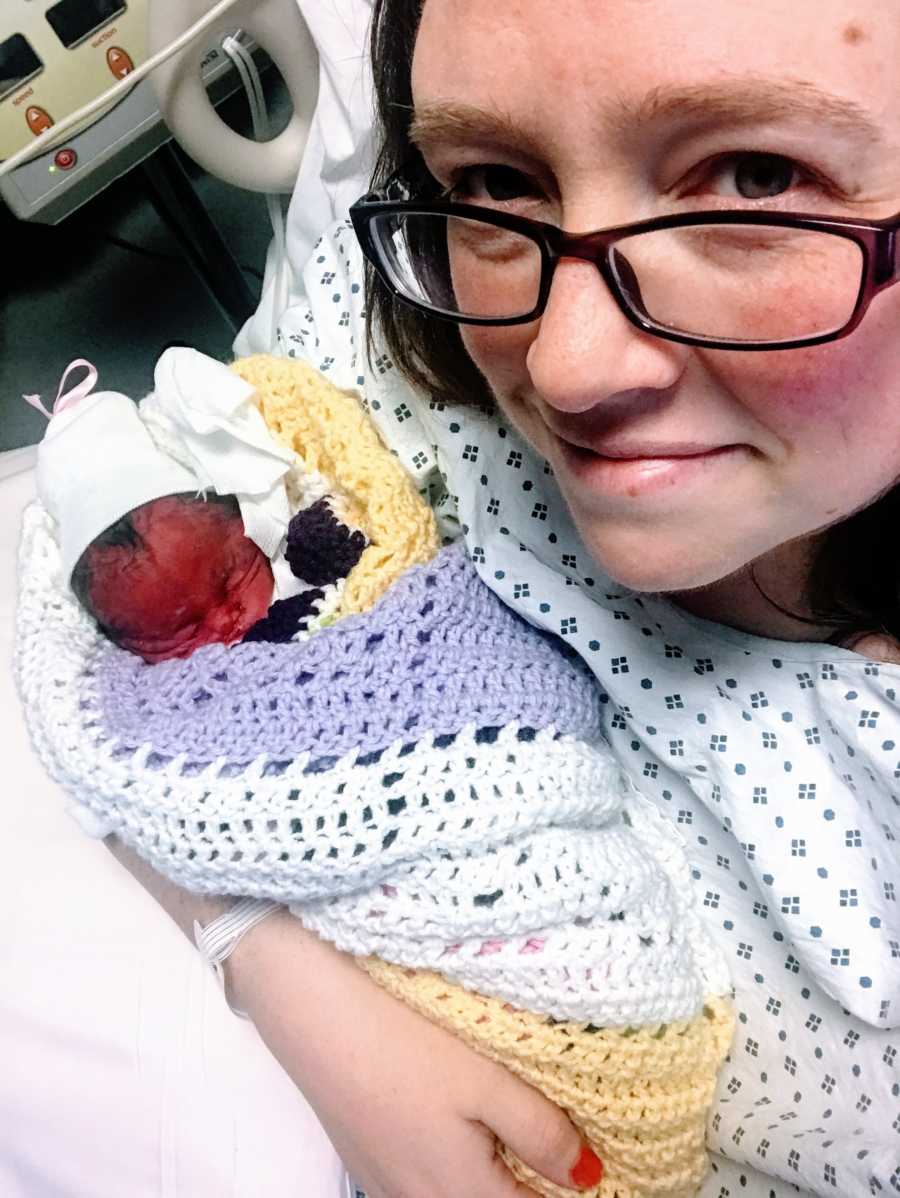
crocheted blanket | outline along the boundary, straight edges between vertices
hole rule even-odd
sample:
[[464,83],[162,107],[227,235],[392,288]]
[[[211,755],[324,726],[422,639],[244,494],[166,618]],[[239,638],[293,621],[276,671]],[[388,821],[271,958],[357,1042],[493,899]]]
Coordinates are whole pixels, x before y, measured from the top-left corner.
[[[61,582],[54,522],[35,504],[26,514],[20,558],[17,675],[31,734],[47,768],[102,833],[113,832],[172,880],[195,892],[252,895],[287,902],[306,926],[362,959],[380,982],[541,1086],[548,1079],[546,1058],[487,1046],[470,1004],[491,1000],[523,1023],[509,1043],[548,1036],[557,1073],[563,1036],[579,1078],[598,1050],[597,1029],[612,1029],[633,1070],[615,1072],[608,1041],[600,1054],[605,1070],[573,1113],[609,1165],[598,1195],[691,1194],[703,1173],[703,1120],[731,1028],[725,971],[693,907],[687,867],[677,833],[626,781],[599,734],[601,691],[580,658],[506,608],[480,580],[461,546],[448,546],[425,564],[411,566],[370,606],[298,642],[206,646],[188,659],[150,665],[106,642]],[[511,1160],[518,1173],[545,1194],[563,1193]]]

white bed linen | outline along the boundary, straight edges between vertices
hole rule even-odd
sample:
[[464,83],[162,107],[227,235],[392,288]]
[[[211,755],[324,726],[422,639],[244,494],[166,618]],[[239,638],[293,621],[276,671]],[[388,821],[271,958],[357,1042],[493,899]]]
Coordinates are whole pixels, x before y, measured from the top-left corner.
[[0,455],[0,790],[4,831],[0,846],[0,1194],[6,1198],[344,1198],[348,1188],[342,1165],[310,1108],[262,1044],[251,1024],[234,1017],[195,949],[101,844],[87,837],[65,812],[63,795],[45,775],[30,746],[11,677],[16,551],[21,511],[34,492],[31,450]]
[[262,295],[256,311],[241,330],[233,346],[236,357],[258,352],[279,352],[274,342],[275,326],[284,309],[299,303],[305,293],[302,272],[320,235],[366,191],[374,162],[374,105],[369,49],[372,0],[297,0],[319,54],[319,96],[286,219],[285,294],[277,287],[278,264],[274,242],[269,246]]

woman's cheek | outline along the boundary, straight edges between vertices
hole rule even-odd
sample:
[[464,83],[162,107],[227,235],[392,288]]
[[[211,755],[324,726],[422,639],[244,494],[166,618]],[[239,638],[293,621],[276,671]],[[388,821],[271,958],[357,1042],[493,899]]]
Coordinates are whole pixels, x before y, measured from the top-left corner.
[[804,349],[755,354],[720,354],[718,363],[708,365],[758,424],[773,436],[774,459],[782,484],[784,509],[791,507],[790,494],[810,518],[823,524],[840,519],[877,498],[900,478],[900,352],[895,348],[900,337],[888,338],[880,320],[867,320],[853,334],[838,341]]
[[462,341],[471,358],[488,379],[517,370],[523,371],[528,348],[535,335],[536,327],[535,323],[503,327],[468,325],[460,325]]
[[[872,388],[877,385],[867,359],[852,336],[841,341],[800,349],[753,353],[721,352],[706,355],[707,367],[755,418],[775,433],[787,433],[799,426],[809,440],[817,440],[833,431],[844,439],[848,419],[858,418],[872,399]],[[900,377],[895,375],[899,392]]]
[[[843,441],[886,434],[894,427],[900,432],[900,411],[895,406],[900,394],[900,288],[876,298],[859,327],[848,336],[820,346],[758,354],[722,354],[727,369],[733,371],[734,394],[746,396],[745,402],[755,407],[764,420],[767,413],[773,421],[817,419],[826,422],[818,432],[827,434],[830,424]],[[884,417],[894,408],[899,416],[893,424]],[[736,376],[742,371],[745,385]]]
[[526,360],[528,349],[536,334],[537,322],[502,328],[487,326],[461,326],[461,338],[467,352],[486,380],[494,396],[509,419],[527,435],[527,429],[522,428],[522,420],[526,419],[524,403],[512,398],[527,390],[527,375]]

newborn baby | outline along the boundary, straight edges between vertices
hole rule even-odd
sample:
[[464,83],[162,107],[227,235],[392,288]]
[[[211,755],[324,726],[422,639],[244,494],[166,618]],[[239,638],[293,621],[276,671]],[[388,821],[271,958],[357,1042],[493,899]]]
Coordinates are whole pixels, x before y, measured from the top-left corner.
[[238,642],[269,610],[274,588],[272,569],[264,552],[246,536],[236,498],[211,495],[205,499],[190,494],[161,497],[136,508],[100,534],[81,555],[70,580],[74,592],[109,640],[151,662],[186,657],[205,644]]
[[[567,1110],[606,1170],[589,1192],[597,1198],[689,1198],[705,1174],[705,1120],[733,1028],[727,974],[694,910],[686,862],[674,832],[627,783],[600,734],[600,694],[594,675],[565,644],[512,613],[483,582],[460,544],[440,548],[432,513],[371,427],[357,401],[300,363],[256,357],[235,364],[273,437],[297,457],[291,532],[278,551],[307,584],[300,594],[277,603],[238,643],[200,644],[201,630],[227,643],[251,612],[247,594],[266,573],[244,541],[232,502],[159,497],[135,511],[124,533],[93,535],[85,548],[85,597],[103,627],[119,627],[144,660],[109,644],[59,583],[60,547],[72,539],[39,507],[29,512],[24,535],[18,659],[20,689],[41,754],[102,834],[115,833],[178,884],[196,892],[241,894],[284,902],[304,925],[348,952],[386,989],[518,1074]],[[538,1176],[500,1146],[515,1175],[548,1198],[571,1193]],[[199,550],[183,599],[184,556]],[[129,577],[141,579],[142,596],[129,594]],[[333,589],[325,618],[318,599]],[[275,617],[281,602],[296,618]]]
[[292,640],[327,606],[327,593],[354,568],[367,545],[363,534],[340,523],[326,497],[293,516],[289,526],[283,555],[294,576],[307,587],[292,598],[273,601],[273,573],[267,556],[246,535],[236,497],[186,494],[159,498],[138,507],[95,538],[76,564],[70,583],[75,594],[109,640],[149,662],[188,657],[201,646],[219,643],[229,645],[242,640],[280,642]]

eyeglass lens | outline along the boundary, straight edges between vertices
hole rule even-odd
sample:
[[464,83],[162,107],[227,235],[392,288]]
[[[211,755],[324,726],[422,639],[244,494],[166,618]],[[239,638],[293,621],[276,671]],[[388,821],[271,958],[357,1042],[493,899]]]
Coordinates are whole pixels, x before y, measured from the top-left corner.
[[[839,331],[852,319],[865,265],[861,248],[848,238],[816,230],[760,225],[712,224],[653,230],[619,240],[609,252],[609,265],[625,302],[633,311],[670,330],[716,340],[760,342],[800,340]],[[372,231],[393,282],[406,297],[446,314],[508,320],[532,313],[539,300],[543,253],[530,237],[483,222],[454,216],[406,213],[377,216]]]

